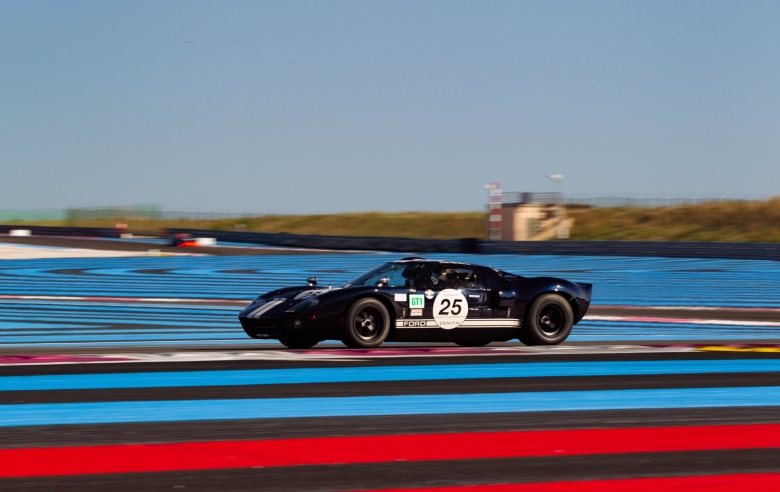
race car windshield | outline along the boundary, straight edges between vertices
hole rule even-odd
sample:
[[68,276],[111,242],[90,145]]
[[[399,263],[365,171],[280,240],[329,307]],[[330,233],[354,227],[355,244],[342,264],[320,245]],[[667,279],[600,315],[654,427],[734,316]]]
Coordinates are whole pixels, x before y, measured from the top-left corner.
[[426,263],[410,263],[412,262],[397,263],[391,262],[383,265],[345,284],[344,287],[364,285],[375,285],[380,279],[385,277],[389,279],[387,287],[410,287],[414,286],[418,278],[423,274],[427,267]]

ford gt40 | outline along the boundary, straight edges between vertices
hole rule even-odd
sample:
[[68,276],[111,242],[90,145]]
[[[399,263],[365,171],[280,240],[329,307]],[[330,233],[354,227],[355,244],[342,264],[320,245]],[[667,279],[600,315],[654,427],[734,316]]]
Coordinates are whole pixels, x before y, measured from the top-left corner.
[[548,277],[528,277],[474,264],[431,260],[413,257],[386,263],[338,287],[318,286],[317,278],[309,278],[305,286],[281,288],[261,295],[239,314],[241,325],[250,337],[261,339],[276,339],[289,348],[309,348],[323,340],[340,340],[350,348],[376,348],[385,341],[402,342],[453,342],[462,346],[483,346],[495,341],[518,339],[527,345],[556,345],[566,340],[575,324],[585,316],[591,301],[592,285]]

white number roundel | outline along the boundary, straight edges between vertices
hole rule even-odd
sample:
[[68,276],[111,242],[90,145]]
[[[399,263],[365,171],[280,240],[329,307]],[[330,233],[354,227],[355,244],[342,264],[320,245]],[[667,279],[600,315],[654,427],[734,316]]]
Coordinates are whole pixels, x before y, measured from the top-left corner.
[[454,289],[445,289],[436,296],[433,307],[433,314],[436,324],[443,329],[453,329],[461,325],[466,318],[468,313],[468,307],[467,300],[463,294],[459,291]]

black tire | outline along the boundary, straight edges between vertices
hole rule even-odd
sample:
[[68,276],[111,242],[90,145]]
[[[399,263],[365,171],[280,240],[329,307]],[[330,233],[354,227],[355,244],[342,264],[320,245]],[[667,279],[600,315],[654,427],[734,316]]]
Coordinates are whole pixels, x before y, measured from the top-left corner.
[[462,347],[482,347],[490,344],[493,340],[470,340],[468,341],[455,341],[454,343]]
[[545,294],[534,300],[524,318],[520,337],[520,341],[527,345],[557,345],[566,340],[572,329],[574,322],[574,316],[572,308],[566,299],[556,294]]
[[350,309],[345,320],[345,324],[342,328],[342,342],[350,348],[370,348],[377,347],[382,344],[390,333],[391,318],[384,304],[374,298],[365,298],[357,301]]
[[307,349],[311,348],[316,345],[320,341],[314,338],[306,337],[299,335],[290,335],[288,336],[280,336],[279,342],[291,349]]

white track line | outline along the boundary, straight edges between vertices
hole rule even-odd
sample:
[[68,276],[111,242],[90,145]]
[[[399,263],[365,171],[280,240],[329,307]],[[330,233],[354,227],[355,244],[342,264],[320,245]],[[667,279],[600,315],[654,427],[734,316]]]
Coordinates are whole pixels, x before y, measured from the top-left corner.
[[621,345],[577,346],[538,347],[496,347],[474,348],[445,347],[437,348],[391,348],[358,350],[352,349],[312,349],[303,351],[285,350],[270,350],[255,352],[182,352],[147,354],[139,353],[121,354],[103,354],[20,356],[0,356],[0,366],[87,364],[98,363],[107,364],[146,362],[146,363],[257,360],[313,361],[322,360],[348,362],[356,362],[368,359],[477,356],[496,355],[514,355],[527,356],[551,354],[574,354],[692,352],[697,348],[693,346],[655,346]]
[[739,321],[733,320],[711,319],[672,318],[632,316],[609,316],[587,315],[583,319],[590,321],[625,322],[673,323],[676,324],[699,324],[716,325],[739,326],[753,326],[780,327],[780,322],[754,321]]
[[762,307],[723,307],[701,306],[648,306],[626,305],[596,305],[595,307],[599,309],[618,309],[641,310],[658,310],[662,311],[667,310],[694,311],[716,311],[753,312],[776,312],[780,313],[780,308]]

